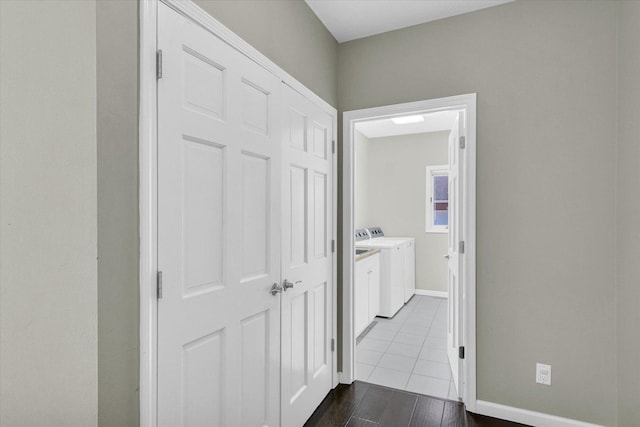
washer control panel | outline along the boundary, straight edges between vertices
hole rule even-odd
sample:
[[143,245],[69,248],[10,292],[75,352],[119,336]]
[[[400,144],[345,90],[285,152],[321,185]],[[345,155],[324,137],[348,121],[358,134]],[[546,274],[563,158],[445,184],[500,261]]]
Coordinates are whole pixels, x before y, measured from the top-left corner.
[[356,242],[370,239],[370,236],[367,230],[368,229],[357,229],[355,232],[355,240]]
[[384,235],[384,233],[380,227],[373,227],[367,229],[372,239],[375,238],[383,237]]

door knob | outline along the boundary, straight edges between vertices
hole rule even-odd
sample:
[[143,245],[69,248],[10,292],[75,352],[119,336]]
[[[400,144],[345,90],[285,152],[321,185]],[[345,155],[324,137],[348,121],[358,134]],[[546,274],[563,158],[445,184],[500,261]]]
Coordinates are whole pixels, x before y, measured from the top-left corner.
[[444,255],[444,258],[448,260],[449,258],[450,260],[450,256],[451,255],[448,254]]
[[294,287],[294,285],[302,283],[302,281],[297,281],[294,283],[289,282],[287,279],[284,279],[283,284],[283,290],[286,291],[286,290]]
[[274,296],[281,292],[282,292],[283,289],[282,286],[277,283],[274,283],[271,288],[269,292]]

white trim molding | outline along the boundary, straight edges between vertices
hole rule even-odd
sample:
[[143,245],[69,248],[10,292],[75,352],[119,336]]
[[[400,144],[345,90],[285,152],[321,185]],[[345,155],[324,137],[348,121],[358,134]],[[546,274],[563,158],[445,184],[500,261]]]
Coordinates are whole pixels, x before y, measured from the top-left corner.
[[157,1],[139,1],[140,26],[139,57],[139,179],[139,287],[140,296],[139,341],[139,396],[140,426],[157,426],[157,310],[156,287],[157,263],[157,178],[156,170],[157,164],[157,83],[156,79],[157,21]]
[[465,155],[466,159],[463,177],[465,213],[462,226],[464,232],[465,252],[461,277],[464,299],[462,312],[463,332],[462,342],[465,347],[465,356],[461,378],[462,399],[469,411],[475,412],[476,405],[476,172],[476,93],[462,95],[344,112],[343,117],[343,176],[342,185],[343,195],[342,264],[343,268],[342,283],[342,369],[341,382],[349,384],[355,380],[355,344],[353,311],[354,247],[354,143],[353,139],[356,123],[370,120],[443,111],[464,111],[466,140]]
[[528,410],[494,403],[480,400],[477,400],[476,409],[475,413],[492,417],[534,426],[555,427],[602,427],[601,425],[593,424],[581,421]]
[[[139,21],[140,27],[139,50],[140,69],[139,82],[139,187],[140,271],[139,275],[140,297],[140,355],[139,394],[140,426],[149,427],[157,425],[157,310],[156,287],[157,261],[157,92],[156,67],[157,37],[157,13],[159,4],[163,3],[194,22],[274,75],[287,85],[311,101],[333,118],[333,140],[337,138],[337,110],[245,41],[190,0],[140,0],[139,5]],[[337,251],[333,256],[333,336],[337,338]],[[337,159],[333,155],[334,179],[334,217],[333,240],[337,239]],[[337,370],[337,352],[333,352],[333,385],[337,385],[340,380]]]
[[431,290],[415,289],[415,294],[418,295],[427,296],[446,299],[448,298],[448,293],[445,291],[435,291]]

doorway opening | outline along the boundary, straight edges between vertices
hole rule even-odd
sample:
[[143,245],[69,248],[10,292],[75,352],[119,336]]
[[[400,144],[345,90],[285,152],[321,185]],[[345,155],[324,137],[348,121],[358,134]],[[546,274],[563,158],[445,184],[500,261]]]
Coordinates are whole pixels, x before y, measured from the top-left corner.
[[343,132],[343,267],[342,382],[349,383],[357,380],[464,402],[468,410],[474,411],[476,398],[475,377],[475,142],[476,94],[458,96],[345,112]]

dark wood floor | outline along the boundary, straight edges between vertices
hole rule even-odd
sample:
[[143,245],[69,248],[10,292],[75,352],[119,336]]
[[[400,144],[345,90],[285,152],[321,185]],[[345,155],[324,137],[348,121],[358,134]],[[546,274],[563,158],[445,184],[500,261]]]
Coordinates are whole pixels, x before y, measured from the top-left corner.
[[498,419],[476,415],[466,412],[463,405],[457,402],[445,400],[361,382],[355,382],[351,385],[340,385],[330,392],[304,426],[327,426],[335,427],[349,426],[428,427],[510,427],[523,425]]

